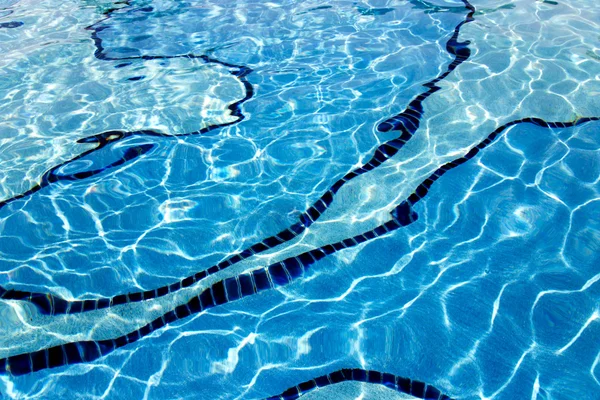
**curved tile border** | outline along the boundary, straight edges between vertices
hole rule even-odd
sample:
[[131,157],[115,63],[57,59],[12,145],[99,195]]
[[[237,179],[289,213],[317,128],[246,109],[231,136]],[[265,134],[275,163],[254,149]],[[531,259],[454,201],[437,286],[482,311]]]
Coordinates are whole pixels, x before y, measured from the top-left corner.
[[399,207],[400,211],[394,219],[374,229],[336,243],[329,244],[259,269],[219,281],[192,298],[186,303],[178,306],[142,327],[127,334],[113,339],[94,341],[83,341],[63,344],[34,352],[22,354],[0,359],[0,373],[8,372],[14,375],[23,375],[44,369],[92,361],[104,356],[121,347],[133,343],[170,323],[217,306],[241,299],[269,289],[284,286],[303,276],[312,265],[327,256],[341,250],[352,247],[388,233],[417,220],[417,214],[411,211],[405,201]]
[[[231,115],[237,119],[229,122],[210,125],[198,130],[181,134],[173,134],[152,130],[123,131],[115,130],[99,133],[77,140],[77,143],[86,144],[96,144],[94,148],[87,150],[72,158],[51,168],[42,175],[39,183],[28,190],[5,200],[0,201],[0,209],[15,201],[29,196],[59,181],[72,181],[85,179],[102,173],[108,170],[124,164],[150,151],[155,145],[148,144],[131,146],[120,159],[102,168],[94,170],[65,175],[57,174],[58,170],[111,144],[126,138],[136,136],[146,136],[162,138],[177,137],[200,135],[241,122],[245,117],[240,107],[254,95],[254,88],[246,78],[253,70],[245,66],[230,64],[205,55],[190,54],[169,56],[158,56],[148,55],[117,58],[106,56],[101,37],[97,34],[108,27],[96,27],[100,23],[109,19],[114,11],[123,10],[123,8],[114,8],[104,12],[107,17],[84,29],[91,31],[91,37],[96,48],[94,55],[97,59],[107,61],[150,60],[183,58],[200,60],[208,64],[217,64],[230,69],[230,73],[242,83],[245,93],[243,98],[231,104],[227,107]],[[152,7],[135,9],[135,11],[150,12]],[[126,5],[130,6],[131,0],[127,0]],[[120,64],[115,67],[122,67],[128,64]],[[129,80],[136,80],[134,77]]]
[[[267,238],[207,269],[196,273],[172,284],[145,291],[132,292],[107,298],[84,300],[68,301],[51,294],[39,293],[0,288],[0,298],[14,300],[28,301],[36,305],[43,314],[70,314],[106,308],[116,305],[154,299],[193,285],[208,276],[225,269],[243,260],[294,239],[312,225],[332,203],[336,194],[346,183],[359,176],[378,167],[396,154],[412,137],[418,128],[424,112],[422,104],[428,97],[441,89],[437,84],[444,79],[457,67],[470,57],[471,51],[467,46],[470,42],[458,42],[458,36],[463,25],[472,21],[475,9],[467,0],[463,0],[468,13],[463,21],[456,26],[452,35],[446,44],[446,50],[455,57],[442,74],[422,85],[428,89],[414,98],[403,112],[378,124],[377,130],[384,132],[400,131],[401,135],[384,143],[378,147],[369,161],[360,167],[351,171],[338,180],[310,207],[300,215],[300,222],[277,234]],[[97,33],[99,28],[93,28],[93,24],[90,28],[97,49],[95,57],[106,60],[116,60],[106,56],[102,42]],[[104,147],[106,139],[115,136],[118,141],[125,132],[107,132],[81,140],[88,143],[95,139]],[[141,56],[145,59],[166,58],[170,57]],[[237,109],[242,100],[232,109]],[[118,59],[120,60],[131,59],[136,57]],[[140,10],[149,12],[149,8]],[[239,119],[244,119],[240,112]],[[219,62],[227,66],[233,66]]]
[[[391,212],[392,219],[374,229],[336,243],[329,244],[274,264],[219,281],[192,298],[186,303],[178,306],[139,329],[114,339],[68,343],[33,352],[11,356],[0,360],[0,372],[21,375],[49,368],[96,360],[127,344],[135,342],[170,323],[196,313],[270,289],[286,285],[305,274],[314,263],[335,252],[358,245],[408,225],[417,220],[418,216],[413,210],[413,206],[426,196],[434,182],[450,170],[472,159],[510,127],[521,124],[531,124],[546,128],[569,128],[593,121],[600,121],[600,117],[585,117],[569,122],[547,122],[538,118],[525,118],[509,122],[499,127],[463,156],[443,165],[420,184],[412,194]],[[362,167],[351,172],[335,183],[329,191],[301,216],[301,222],[278,234],[261,242],[215,266],[172,285],[150,291],[117,296],[109,299],[89,300],[69,302],[51,295],[0,289],[0,298],[31,301],[47,313],[73,313],[157,297],[190,285],[206,276],[252,255],[276,246],[295,237],[312,224],[333,200],[334,195],[344,183],[359,175],[375,168],[397,153],[416,131],[423,114],[421,102],[440,88],[435,85],[471,55],[466,42],[459,43],[457,39],[460,27],[471,20],[475,10],[466,0],[462,0],[470,12],[465,20],[458,25],[447,45],[448,52],[457,56],[445,72],[425,85],[429,89],[413,100],[403,112],[379,124],[378,129],[382,131],[398,130],[402,133],[399,138],[388,141],[377,149],[372,159]],[[340,370],[289,389],[277,398],[296,398],[308,391],[299,387],[321,387],[317,380],[325,385],[350,380],[386,384],[392,385],[392,375],[360,370]],[[409,392],[398,388],[406,388],[406,379],[393,377],[395,389],[406,393],[426,396],[430,386],[418,381],[409,381]],[[83,139],[100,142],[110,140],[114,135],[118,141],[120,130]],[[97,56],[104,56],[101,40],[96,37]],[[431,387],[430,395],[445,398],[437,389]],[[241,71],[242,79],[247,73]]]
[[23,25],[25,23],[18,21],[12,21],[8,22],[0,23],[0,28],[17,28]]
[[429,384],[420,381],[372,370],[356,369],[341,369],[319,377],[298,384],[286,390],[280,394],[270,397],[264,400],[295,400],[306,394],[324,387],[350,381],[357,382],[363,382],[377,385],[381,385],[401,393],[408,394],[417,398],[427,400],[453,400],[448,395],[444,394],[437,388]]
[[[528,118],[512,121],[496,129],[477,145],[471,148],[465,155],[443,165],[421,183],[411,195],[391,212],[393,219],[374,229],[341,241],[329,244],[273,264],[267,267],[261,268],[219,281],[192,298],[186,303],[178,306],[142,327],[127,334],[113,339],[68,343],[41,350],[0,359],[0,373],[8,372],[14,375],[22,375],[44,369],[96,360],[127,344],[135,342],[170,323],[217,306],[241,299],[269,289],[284,286],[303,276],[312,265],[329,255],[344,249],[349,248],[387,234],[412,223],[418,219],[418,215],[413,211],[412,206],[425,197],[434,182],[447,172],[475,157],[480,151],[488,146],[506,129],[519,124],[528,123],[547,128],[567,128],[593,121],[600,121],[600,117],[586,117],[570,122],[546,122],[537,118]],[[96,302],[90,299],[91,304]]]

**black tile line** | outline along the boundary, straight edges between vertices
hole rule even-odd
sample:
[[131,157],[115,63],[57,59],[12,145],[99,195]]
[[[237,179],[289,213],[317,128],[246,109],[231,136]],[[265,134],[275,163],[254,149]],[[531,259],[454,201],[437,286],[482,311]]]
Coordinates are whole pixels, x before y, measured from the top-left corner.
[[394,130],[398,130],[402,132],[401,136],[392,145],[401,147],[409,140],[419,127],[420,122],[423,112],[422,104],[425,99],[441,89],[437,84],[444,79],[456,68],[470,57],[471,51],[468,47],[471,41],[458,42],[458,37],[462,26],[474,20],[473,16],[477,10],[466,0],[462,0],[465,6],[469,11],[464,20],[457,25],[452,36],[446,44],[446,50],[456,57],[444,72],[434,79],[422,85],[429,89],[411,101],[406,109],[401,113],[380,123],[377,128],[380,132],[386,132]]
[[[150,151],[156,145],[150,144],[143,144],[128,148],[120,159],[100,169],[64,175],[57,173],[61,168],[87,156],[105,147],[110,144],[129,137],[142,136],[159,137],[164,138],[178,136],[200,135],[221,128],[235,124],[245,119],[241,109],[242,105],[254,96],[254,88],[246,77],[253,71],[247,67],[224,62],[208,56],[191,54],[171,56],[157,56],[147,55],[136,57],[113,58],[105,55],[102,40],[97,34],[108,27],[95,28],[98,24],[110,18],[112,12],[124,8],[113,8],[105,12],[106,18],[84,29],[90,30],[96,49],[94,55],[101,60],[111,61],[140,59],[147,60],[185,58],[201,60],[206,63],[218,64],[230,69],[230,73],[236,77],[244,86],[245,96],[227,107],[231,115],[237,118],[233,121],[208,126],[196,131],[180,134],[170,134],[152,130],[125,131],[117,130],[109,131],[79,139],[76,143],[92,143],[96,146],[50,169],[43,174],[39,183],[22,193],[0,202],[0,209],[15,201],[29,196],[54,183],[61,181],[74,181],[88,178],[124,164]],[[55,296],[37,293],[6,289],[0,286],[0,298],[16,300],[31,301],[35,304],[42,303],[41,299],[48,298],[52,305],[66,302]],[[189,280],[185,279],[178,283],[184,288]],[[81,304],[79,310],[87,310],[90,306]],[[41,311],[47,313],[52,313],[52,309],[44,309],[42,306]],[[146,7],[138,10],[145,12],[152,11],[150,8]],[[112,300],[119,301],[123,297],[115,296]],[[105,299],[98,300],[99,305],[105,304]],[[78,306],[74,305],[72,312],[76,312]],[[162,293],[164,288],[158,288],[157,292]],[[130,1],[122,3],[130,7]],[[122,67],[128,64],[124,63],[115,67]],[[196,279],[201,279],[201,274],[197,274]],[[59,305],[56,313],[61,313]],[[133,294],[131,298],[136,298],[137,294]],[[170,285],[172,291],[175,285]],[[235,255],[229,259],[236,259]],[[283,236],[287,236],[283,231]],[[143,293],[147,296],[148,292]]]
[[439,168],[419,185],[415,191],[410,195],[406,201],[411,208],[414,205],[426,196],[432,184],[450,170],[468,161],[476,156],[481,151],[491,144],[503,131],[513,126],[521,124],[531,124],[545,128],[568,128],[577,126],[589,122],[596,121],[600,121],[600,117],[582,117],[570,122],[547,122],[539,118],[525,118],[509,122],[499,127],[491,133],[482,141],[478,144],[470,149],[465,155],[443,165]]
[[23,25],[23,22],[17,21],[12,21],[8,22],[0,23],[0,28],[17,28]]
[[[463,25],[473,20],[472,16],[476,9],[466,0],[462,0],[469,12],[463,21],[458,24],[446,45],[447,52],[455,56],[454,61],[447,67],[446,71],[427,83],[422,85],[429,89],[411,101],[405,111],[379,124],[378,129],[382,131],[398,130],[402,132],[400,137],[387,141],[376,149],[373,156],[366,164],[348,173],[334,183],[331,188],[300,216],[300,221],[279,233],[265,239],[211,267],[172,284],[146,291],[132,292],[107,298],[84,300],[68,301],[51,294],[39,293],[0,288],[0,298],[15,300],[29,301],[36,305],[43,314],[68,314],[106,308],[116,305],[147,300],[157,298],[192,285],[206,277],[222,270],[254,255],[276,247],[295,238],[301,234],[317,220],[333,202],[334,197],[344,184],[357,177],[378,167],[398,152],[417,130],[423,114],[422,102],[441,88],[435,85],[447,77],[453,70],[470,56],[469,42],[458,42],[458,36]],[[106,60],[116,60],[107,56],[97,33],[109,27],[92,28],[109,17],[87,28],[92,30],[92,37],[96,45],[95,57]],[[112,131],[91,137],[100,141],[121,133]],[[145,59],[172,58],[180,56],[139,56]],[[133,59],[138,57],[125,57],[117,60]],[[236,66],[216,61],[231,68]],[[151,11],[149,7],[140,10]],[[239,107],[233,106],[232,112]]]
[[192,298],[187,303],[180,305],[144,326],[128,334],[112,339],[93,341],[72,342],[33,352],[11,356],[0,360],[0,373],[9,373],[13,375],[23,375],[43,369],[93,361],[106,355],[117,349],[142,338],[172,322],[185,318],[193,314],[267,290],[287,285],[304,274],[313,264],[329,255],[344,249],[351,248],[409,225],[418,219],[417,213],[413,211],[412,206],[425,197],[434,182],[447,172],[475,157],[480,151],[488,146],[507,128],[520,124],[527,123],[546,128],[569,128],[593,121],[600,121],[600,117],[585,117],[569,122],[547,122],[538,118],[526,118],[512,121],[501,126],[488,135],[485,139],[468,151],[465,155],[445,164],[423,181],[411,195],[391,212],[392,219],[374,229],[341,241],[323,246],[286,259],[274,264],[219,281]]
[[[59,181],[72,181],[86,179],[128,162],[148,152],[154,145],[146,144],[139,146],[134,146],[118,161],[96,170],[65,175],[57,174],[58,170],[111,144],[129,137],[140,136],[145,136],[162,138],[179,137],[204,134],[215,130],[236,124],[245,119],[240,106],[254,96],[254,89],[247,77],[252,71],[249,67],[227,63],[205,55],[198,55],[192,54],[165,56],[147,55],[127,57],[110,57],[106,55],[101,39],[97,33],[109,28],[108,26],[95,27],[100,23],[109,19],[113,11],[122,10],[124,8],[113,8],[104,13],[107,17],[84,29],[89,30],[96,49],[94,55],[98,60],[111,61],[177,59],[183,58],[200,60],[208,64],[216,64],[229,68],[229,73],[236,77],[243,85],[245,93],[243,98],[227,106],[231,116],[236,119],[228,122],[209,125],[196,131],[179,134],[166,133],[150,129],[130,131],[113,130],[93,135],[77,140],[77,143],[86,144],[95,144],[95,146],[64,162],[51,168],[42,175],[40,182],[24,192],[7,199],[0,201],[0,209],[13,202],[29,196]],[[152,11],[151,6],[132,10],[146,12]],[[124,63],[115,66],[119,68],[128,64]],[[130,5],[130,0],[121,4]],[[139,80],[140,76],[132,79]]]
[[446,44],[446,50],[456,58],[450,63],[445,72],[423,85],[427,90],[414,98],[403,112],[378,124],[377,129],[382,132],[395,131],[400,131],[401,135],[384,143],[376,149],[372,158],[362,166],[353,170],[340,179],[304,213],[300,217],[302,225],[308,227],[319,218],[322,213],[326,210],[333,200],[333,196],[338,192],[343,185],[356,177],[376,168],[395,155],[412,137],[418,128],[424,112],[422,104],[430,95],[441,89],[436,84],[444,79],[463,62],[469,58],[471,52],[468,47],[469,41],[458,42],[458,36],[463,25],[474,20],[473,15],[476,9],[466,0],[462,0],[468,12],[467,16],[455,28],[453,34]]
[[[152,144],[147,144],[137,145],[126,149],[122,157],[110,164],[102,168],[69,174],[65,175],[56,173],[59,169],[92,153],[105,147],[110,142],[106,140],[98,141],[97,147],[87,150],[65,162],[51,168],[42,175],[40,182],[28,190],[11,198],[0,201],[0,209],[12,202],[27,197],[52,184],[61,181],[74,181],[88,178],[100,174],[105,171],[122,165],[150,151],[156,145]],[[120,134],[120,131],[111,131],[103,133],[109,136],[114,135],[116,136]],[[86,137],[84,140],[90,139]]]
[[424,382],[387,373],[372,370],[344,368],[309,380],[298,384],[286,390],[280,394],[269,397],[264,400],[295,400],[306,394],[324,387],[346,382],[363,382],[383,386],[401,393],[407,394],[420,399],[429,400],[453,400],[448,395],[444,394],[437,388]]
[[144,326],[118,338],[95,341],[84,341],[68,343],[33,352],[16,355],[0,359],[0,374],[9,373],[16,376],[30,373],[45,369],[85,362],[90,362],[102,357],[123,346],[133,343],[172,322],[226,303],[235,301],[269,289],[286,285],[305,274],[311,265],[329,255],[341,250],[353,247],[372,239],[382,236],[399,228],[410,224],[418,218],[416,213],[412,212],[405,201],[399,207],[395,218],[374,229],[347,239],[321,247],[264,267],[216,282],[185,303],[178,306]]

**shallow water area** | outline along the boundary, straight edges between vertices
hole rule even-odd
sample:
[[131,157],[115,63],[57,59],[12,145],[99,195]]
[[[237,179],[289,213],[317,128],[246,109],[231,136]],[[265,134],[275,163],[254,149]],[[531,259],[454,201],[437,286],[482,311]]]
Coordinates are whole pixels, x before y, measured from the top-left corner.
[[[238,2],[210,1],[0,1],[0,245],[0,398],[179,398],[266,399],[331,373],[328,384],[302,394],[301,399],[392,399],[415,398],[498,399],[593,399],[600,390],[599,316],[600,214],[600,10],[585,0],[414,0]],[[355,368],[338,384],[333,371]],[[385,387],[383,374],[394,374],[396,382]]]

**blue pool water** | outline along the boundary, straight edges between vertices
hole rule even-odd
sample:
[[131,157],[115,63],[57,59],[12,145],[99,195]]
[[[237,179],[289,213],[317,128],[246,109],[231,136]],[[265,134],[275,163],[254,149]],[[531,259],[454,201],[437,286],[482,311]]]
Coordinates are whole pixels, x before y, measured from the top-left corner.
[[452,398],[463,399],[600,399],[600,46],[600,9],[588,0],[276,1],[66,1],[0,0],[0,398],[164,399],[261,399],[265,398],[342,399]]

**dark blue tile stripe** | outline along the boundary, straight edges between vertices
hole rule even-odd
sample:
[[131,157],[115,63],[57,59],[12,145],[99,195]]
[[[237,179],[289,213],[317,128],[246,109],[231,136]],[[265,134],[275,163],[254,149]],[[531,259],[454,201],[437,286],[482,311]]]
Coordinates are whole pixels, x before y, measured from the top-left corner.
[[463,21],[457,25],[451,37],[446,44],[446,50],[455,57],[444,72],[434,79],[422,85],[429,89],[411,101],[406,109],[401,113],[380,123],[377,128],[380,132],[386,132],[394,130],[398,130],[402,132],[401,136],[390,144],[394,147],[400,148],[409,140],[419,127],[421,118],[424,111],[422,105],[423,101],[436,92],[441,89],[437,84],[444,79],[455,69],[466,60],[470,57],[471,52],[468,46],[470,41],[458,42],[458,37],[462,26],[474,20],[473,16],[476,10],[467,0],[463,0],[464,5],[469,11],[467,15]]
[[[199,130],[182,134],[173,134],[150,130],[128,131],[110,131],[97,134],[78,140],[77,143],[92,143],[97,146],[51,168],[42,175],[40,182],[25,192],[4,200],[0,202],[0,209],[17,200],[27,197],[56,182],[81,180],[95,176],[126,163],[146,153],[155,146],[148,144],[130,147],[120,159],[100,169],[65,175],[57,174],[59,169],[93,153],[113,143],[132,136],[146,136],[164,138],[182,136],[199,135],[238,123],[246,118],[241,111],[241,105],[254,95],[254,89],[246,77],[252,70],[247,67],[228,63],[203,55],[188,54],[184,55],[162,56],[154,56],[150,55],[130,57],[111,57],[107,56],[100,37],[98,33],[108,28],[107,26],[100,27],[96,25],[111,18],[111,13],[124,8],[111,8],[105,12],[106,17],[85,29],[91,32],[91,36],[96,48],[94,56],[101,60],[112,61],[171,59],[179,58],[198,59],[206,63],[218,64],[228,68],[230,73],[241,82],[245,90],[244,98],[228,106],[231,115],[237,118],[230,122],[210,125]],[[152,11],[151,6],[132,10],[146,12]],[[130,8],[131,0],[121,3]],[[128,63],[121,63],[115,67],[120,68],[128,65]],[[144,79],[139,76],[129,79],[133,81]]]
[[[211,274],[218,272],[256,253],[247,250],[224,261],[204,271],[199,272],[176,283],[156,289],[151,290],[95,300],[74,301],[70,302],[54,295],[0,288],[0,298],[8,300],[21,300],[33,303],[45,314],[70,314],[105,308],[116,305],[156,298],[194,284]],[[465,155],[443,165],[421,183],[411,195],[391,212],[393,220],[387,223],[396,223],[400,226],[406,226],[418,219],[418,215],[411,209],[415,204],[425,197],[433,184],[447,172],[470,160],[496,140],[504,131],[510,127],[521,124],[531,124],[545,128],[568,128],[594,121],[600,121],[600,117],[585,117],[569,122],[547,122],[538,118],[526,118],[509,122],[499,127],[491,133],[482,141],[470,149]],[[340,242],[321,247],[318,251],[325,255],[367,241],[384,234],[396,228],[392,225],[384,224],[372,230]],[[274,267],[273,273],[277,282],[288,282],[301,274],[302,268],[309,261],[303,260],[288,259],[281,263],[286,263],[286,274],[281,274],[278,267]],[[277,235],[293,238],[306,228],[297,224]],[[242,294],[247,295],[250,290],[245,284]],[[297,257],[311,257],[310,251]]]
[[[179,306],[136,331],[112,340],[76,342],[53,347],[35,352],[13,356],[0,360],[0,373],[9,372],[14,375],[22,375],[42,369],[95,360],[126,344],[134,342],[169,323],[222,304],[255,294],[279,286],[283,286],[304,275],[309,267],[328,255],[387,234],[403,226],[407,226],[418,219],[418,215],[412,210],[412,206],[423,197],[416,194],[422,186],[427,188],[448,171],[475,157],[480,150],[488,146],[508,127],[524,123],[528,123],[547,128],[567,128],[593,121],[600,121],[600,117],[586,117],[570,122],[548,122],[535,118],[527,118],[510,122],[498,128],[464,156],[445,164],[419,185],[416,191],[392,211],[392,219],[374,229],[336,243],[329,244],[259,269],[217,282],[187,303]],[[403,391],[422,398],[428,393],[427,387],[417,381],[399,380],[394,384]],[[28,300],[52,305],[57,300],[51,296],[38,295]],[[79,312],[87,306],[85,302],[72,302],[66,307]],[[369,376],[363,378],[358,371],[355,380],[369,381]],[[127,298],[136,294],[132,294],[119,301],[127,302]],[[79,349],[79,358],[74,349]],[[6,290],[1,297],[5,298]]]
[[16,28],[21,26],[25,23],[18,21],[12,21],[8,22],[0,23],[0,29],[3,28],[8,28],[8,29],[12,28]]
[[351,381],[360,382],[364,382],[376,385],[382,385],[398,392],[410,395],[420,399],[433,400],[452,400],[452,398],[444,394],[437,388],[423,382],[393,375],[388,373],[382,373],[378,371],[358,369],[341,369],[296,385],[279,394],[270,397],[264,400],[294,400],[299,398],[308,393],[323,387]]
[[499,127],[491,133],[482,141],[470,149],[465,155],[443,165],[439,168],[419,185],[415,191],[408,197],[407,202],[409,206],[413,206],[419,201],[426,196],[433,183],[441,177],[447,172],[468,161],[475,157],[479,152],[487,147],[497,139],[504,131],[510,127],[521,124],[531,124],[545,128],[568,128],[580,125],[589,122],[596,121],[600,121],[600,117],[583,117],[574,121],[566,122],[547,122],[538,118],[525,118],[509,122]]
[[[117,296],[110,298],[97,299],[95,306],[83,307],[74,304],[82,301],[69,302],[57,296],[21,291],[0,289],[0,298],[29,301],[36,305],[42,313],[54,315],[58,314],[83,312],[131,302],[153,299],[192,285],[205,278],[251,256],[273,248],[295,238],[316,221],[331,204],[335,195],[343,185],[356,177],[377,167],[396,154],[399,150],[412,136],[417,129],[423,113],[422,102],[430,95],[439,89],[435,84],[442,80],[461,63],[469,57],[471,51],[467,48],[468,42],[460,43],[457,40],[461,26],[472,20],[472,15],[475,9],[465,0],[465,7],[470,11],[465,20],[456,27],[452,36],[447,43],[447,51],[456,56],[445,72],[423,86],[429,89],[412,100],[404,112],[378,125],[379,131],[398,130],[402,131],[401,136],[385,143],[376,149],[372,158],[364,165],[348,173],[332,185],[330,189],[300,216],[300,222],[274,236],[269,237],[245,250],[204,271],[199,272],[180,281],[157,289]],[[236,70],[233,74],[239,77],[246,87],[246,97],[229,107],[232,114],[238,117],[238,122],[245,118],[241,112],[240,105],[252,96],[253,88],[244,77],[252,71],[246,67],[229,64],[204,56],[187,55],[179,56],[143,56],[112,58],[106,55],[99,33],[109,27],[97,27],[98,24],[110,18],[110,14],[117,9],[112,9],[106,12],[107,17],[86,29],[90,31],[96,47],[95,56],[101,60],[164,59],[183,57],[199,58],[207,62],[218,63]],[[152,136],[173,136],[153,131],[130,132],[110,131],[79,140],[86,143],[97,143],[98,147],[87,152],[67,162],[72,162],[105,146],[111,141],[115,141],[136,134],[144,134]],[[54,175],[54,171],[63,166],[62,164],[45,173],[42,179],[42,185],[5,202],[9,202],[29,195],[55,181],[68,179]],[[228,124],[205,128],[205,130],[183,135],[202,133]],[[86,174],[92,176],[103,171],[91,171]],[[145,8],[134,10],[147,12],[152,10]],[[131,155],[143,154],[132,150]],[[112,165],[102,170],[117,166]],[[5,204],[0,201],[0,208]],[[128,65],[123,63],[116,67]],[[47,174],[51,179],[46,179]]]
[[[279,286],[284,286],[303,276],[309,267],[326,256],[340,250],[353,247],[365,241],[367,235],[373,238],[384,235],[416,220],[417,216],[409,207],[405,207],[407,214],[402,222],[394,219],[375,229],[342,241],[321,247],[284,260],[275,264],[217,282],[184,304],[179,306],[141,328],[130,333],[111,340],[91,341],[69,343],[30,353],[12,356],[5,359],[0,359],[0,373],[8,372],[14,375],[22,375],[42,369],[92,361],[105,355],[116,349],[138,340],[171,322],[211,308]],[[93,349],[97,347],[101,350],[95,352],[87,351],[86,356],[76,357],[59,356],[63,354],[76,354],[73,349]],[[72,303],[67,306],[72,309],[76,307],[78,311],[85,307],[85,302]]]
[[[43,369],[96,360],[116,349],[138,340],[169,323],[222,304],[240,299],[277,286],[283,286],[302,276],[311,265],[328,255],[386,234],[415,221],[418,217],[411,207],[427,194],[433,183],[448,171],[468,161],[489,145],[507,128],[522,123],[530,123],[547,128],[566,128],[592,121],[599,121],[598,117],[587,117],[571,122],[548,122],[535,118],[528,118],[510,122],[498,128],[464,156],[442,166],[420,184],[408,198],[392,211],[392,220],[368,232],[287,259],[267,267],[217,282],[187,303],[179,306],[141,328],[126,335],[109,340],[68,343],[50,348],[0,359],[0,373],[8,372],[14,375],[22,375]],[[378,125],[380,131],[399,130],[402,135],[378,147],[372,159],[362,167],[347,174],[339,180],[300,218],[301,222],[208,269],[171,285],[148,291],[131,293],[104,299],[69,302],[51,295],[11,290],[0,289],[0,298],[31,301],[43,311],[55,314],[81,312],[155,298],[192,285],[207,276],[230,266],[252,255],[279,245],[296,237],[312,224],[331,203],[335,194],[348,181],[380,165],[396,153],[417,130],[423,113],[422,101],[440,89],[436,85],[469,56],[468,42],[458,43],[459,27],[472,20],[474,9],[466,0],[462,0],[470,11],[466,19],[457,26],[452,37],[447,44],[447,50],[456,57],[444,73],[425,85],[429,90],[415,98],[404,112]],[[349,380],[383,384],[420,398],[448,398],[436,389],[421,382],[372,371],[354,370],[341,370],[298,385],[287,391],[285,398],[292,398],[314,388]],[[251,70],[245,67],[235,66],[202,56],[186,55],[182,56],[142,56],[136,58],[149,59],[172,58],[179,57],[200,58],[207,62],[215,62],[237,70],[233,74],[241,79],[247,90],[247,98],[230,106],[231,113],[243,119],[239,106],[252,96],[252,87],[244,78]],[[169,136],[158,132],[150,131],[129,132],[111,131],[85,138],[80,142],[93,143],[102,146],[133,134],[141,134],[153,136]],[[82,179],[101,172],[106,169],[64,176],[55,174],[55,167],[44,175],[42,182]],[[115,162],[108,168],[127,162],[152,148],[139,147],[128,150],[121,160]],[[97,34],[101,29],[91,26],[92,36],[97,47],[96,58],[116,60],[105,55],[101,40]],[[200,131],[188,134],[204,133]]]
[[332,185],[328,191],[311,207],[302,215],[301,220],[306,227],[310,226],[331,203],[335,195],[343,185],[356,177],[376,168],[395,155],[412,137],[418,128],[424,112],[422,104],[429,96],[440,89],[436,84],[447,77],[456,67],[469,58],[470,50],[467,46],[470,42],[457,42],[461,27],[466,23],[473,21],[474,7],[469,4],[467,0],[462,0],[469,12],[465,19],[456,27],[452,36],[446,44],[447,51],[456,57],[445,72],[423,85],[429,89],[425,92],[420,94],[414,98],[403,112],[379,124],[377,129],[382,132],[397,130],[402,133],[399,137],[388,141],[378,147],[369,161],[360,167],[353,170]]

